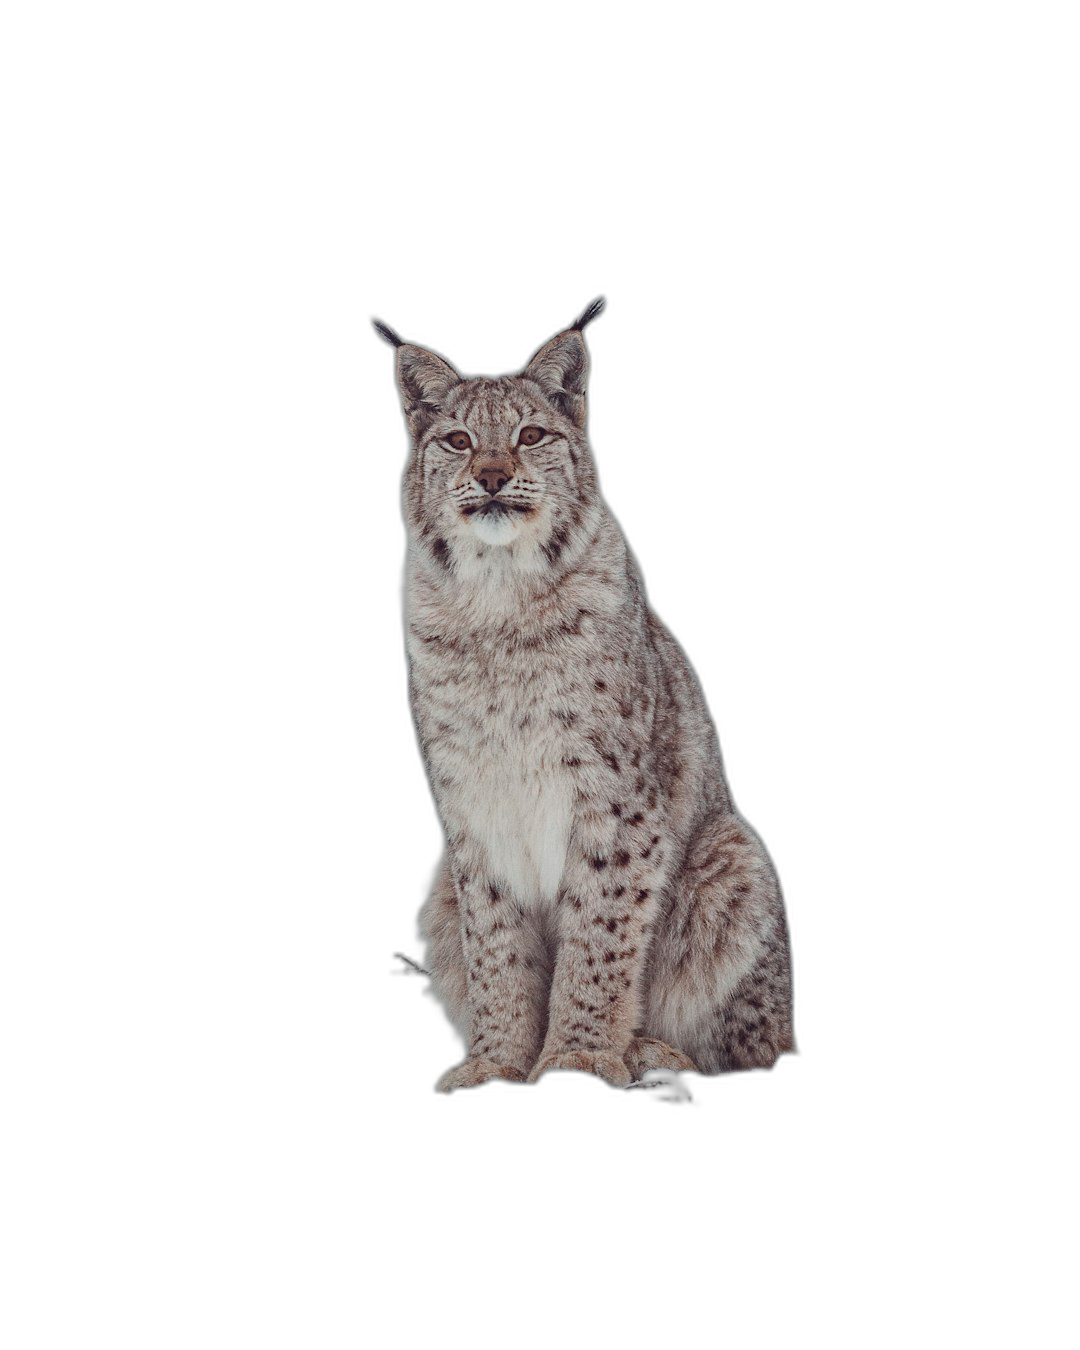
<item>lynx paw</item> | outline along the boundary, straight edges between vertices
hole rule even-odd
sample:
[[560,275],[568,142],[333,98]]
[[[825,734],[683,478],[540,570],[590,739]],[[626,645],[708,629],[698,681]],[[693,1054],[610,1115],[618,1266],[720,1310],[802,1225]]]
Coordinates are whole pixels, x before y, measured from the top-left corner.
[[437,1091],[450,1092],[458,1088],[474,1087],[494,1078],[501,1078],[522,1083],[525,1079],[525,1074],[516,1068],[501,1065],[492,1060],[483,1058],[471,1058],[442,1074],[436,1086]]
[[698,1066],[685,1054],[658,1038],[646,1037],[634,1037],[624,1055],[624,1059],[635,1081],[641,1081],[649,1070],[691,1071],[698,1072]]
[[632,1080],[632,1076],[624,1060],[614,1052],[576,1049],[549,1053],[541,1058],[530,1074],[528,1081],[533,1082],[548,1070],[572,1070],[596,1074],[612,1085],[626,1087]]

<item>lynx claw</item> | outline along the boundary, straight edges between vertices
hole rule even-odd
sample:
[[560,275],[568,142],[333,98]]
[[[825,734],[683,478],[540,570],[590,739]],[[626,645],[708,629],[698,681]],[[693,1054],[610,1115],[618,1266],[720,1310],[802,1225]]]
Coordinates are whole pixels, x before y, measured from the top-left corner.
[[501,1065],[492,1060],[483,1058],[471,1058],[443,1073],[436,1085],[436,1090],[447,1093],[459,1088],[475,1087],[494,1078],[501,1078],[517,1082],[525,1081],[525,1074],[514,1067]]
[[614,1086],[625,1087],[632,1083],[632,1076],[624,1060],[618,1055],[609,1051],[595,1051],[576,1049],[549,1053],[542,1057],[529,1075],[528,1082],[534,1082],[544,1073],[550,1070],[571,1070],[595,1074]]

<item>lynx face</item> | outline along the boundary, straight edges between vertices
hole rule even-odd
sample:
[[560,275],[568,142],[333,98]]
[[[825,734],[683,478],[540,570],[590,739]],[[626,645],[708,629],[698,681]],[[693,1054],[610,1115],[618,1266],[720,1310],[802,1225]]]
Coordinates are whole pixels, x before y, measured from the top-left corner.
[[496,549],[515,543],[539,548],[549,541],[557,526],[570,518],[592,484],[592,474],[579,472],[589,453],[579,429],[547,399],[535,381],[519,378],[460,380],[419,438],[407,475],[406,499],[410,524],[422,535],[426,526],[452,548],[472,544]]
[[537,352],[520,376],[463,378],[438,355],[385,332],[398,347],[398,380],[413,445],[404,485],[406,519],[414,542],[445,570],[462,575],[500,553],[508,564],[530,572],[551,565],[597,507],[596,476],[584,431],[586,354],[579,328],[560,333]]

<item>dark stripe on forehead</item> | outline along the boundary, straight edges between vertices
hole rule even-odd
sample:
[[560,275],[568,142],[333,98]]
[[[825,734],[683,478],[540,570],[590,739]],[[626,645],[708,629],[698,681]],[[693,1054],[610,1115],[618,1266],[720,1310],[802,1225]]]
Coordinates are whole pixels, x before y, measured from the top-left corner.
[[425,445],[422,455],[422,461],[418,466],[418,471],[411,475],[415,484],[417,510],[423,512],[426,493],[427,481],[429,470],[429,460],[428,449]]
[[463,426],[467,424],[472,415],[472,411],[477,405],[477,389],[466,389],[458,407],[458,411],[454,415]]
[[527,391],[520,390],[517,380],[507,377],[490,379],[482,378],[469,382],[463,395],[464,401],[456,414],[465,425],[474,425],[478,422],[494,425],[504,421],[507,413],[512,413],[518,421],[530,414],[533,405],[529,400]]

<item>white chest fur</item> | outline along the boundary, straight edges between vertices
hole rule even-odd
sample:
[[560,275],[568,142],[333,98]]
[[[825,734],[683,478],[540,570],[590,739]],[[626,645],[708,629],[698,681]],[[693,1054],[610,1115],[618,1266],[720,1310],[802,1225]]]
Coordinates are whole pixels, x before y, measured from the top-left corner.
[[486,857],[492,878],[507,886],[514,899],[529,907],[553,902],[563,877],[575,795],[569,775],[561,763],[562,747],[546,746],[537,741],[504,743],[496,754],[486,746],[459,773],[453,810]]

